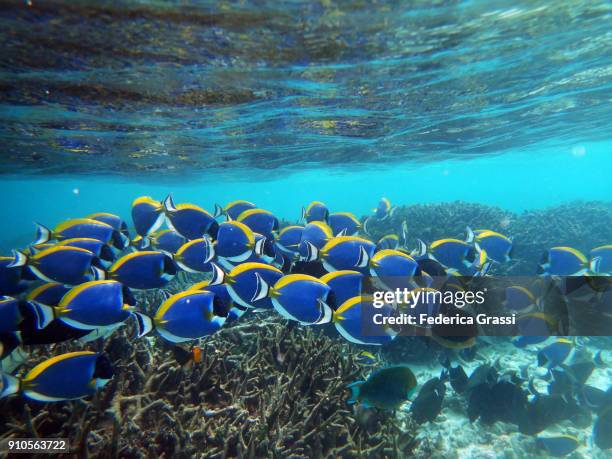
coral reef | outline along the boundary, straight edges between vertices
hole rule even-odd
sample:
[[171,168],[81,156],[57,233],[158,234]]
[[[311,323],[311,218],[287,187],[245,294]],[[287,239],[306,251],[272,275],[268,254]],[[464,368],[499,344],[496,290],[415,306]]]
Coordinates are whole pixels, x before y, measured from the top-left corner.
[[[344,457],[403,457],[414,447],[413,436],[402,432],[392,413],[380,413],[370,410],[366,415],[346,404],[346,384],[364,376],[364,369],[354,362],[355,350],[341,340],[329,338],[316,329],[291,326],[272,315],[254,314],[249,318],[224,329],[204,342],[202,362],[189,369],[179,367],[158,337],[133,341],[129,327],[104,342],[93,343],[93,348],[104,349],[116,364],[116,376],[94,399],[42,405],[17,396],[0,403],[0,409],[9,415],[0,428],[4,437],[65,437],[70,439],[74,455],[81,457],[253,457]],[[73,342],[47,349],[36,356],[56,354],[75,347]]]

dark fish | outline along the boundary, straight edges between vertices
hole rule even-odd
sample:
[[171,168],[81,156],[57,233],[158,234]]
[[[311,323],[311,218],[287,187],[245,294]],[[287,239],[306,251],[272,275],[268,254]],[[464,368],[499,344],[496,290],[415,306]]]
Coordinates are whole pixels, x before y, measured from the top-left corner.
[[595,445],[604,450],[612,448],[612,403],[603,410],[597,418],[593,426],[593,441]]
[[408,399],[414,390],[417,384],[416,378],[411,370],[406,366],[392,366],[377,371],[373,373],[364,381],[356,381],[348,386],[352,392],[351,397],[348,401],[349,405],[358,402],[365,407],[374,407],[385,410],[391,410],[397,408]]
[[431,379],[424,384],[415,400],[412,403],[410,409],[413,418],[419,425],[427,421],[432,422],[434,421],[441,411],[446,390],[445,382],[437,377]]
[[477,387],[484,385],[490,385],[494,384],[497,380],[498,375],[497,370],[493,367],[487,364],[483,364],[478,367],[474,370],[470,376],[465,389],[466,391],[470,391]]
[[524,407],[527,403],[527,393],[517,385],[508,381],[500,381],[490,385],[487,383],[483,383],[473,389],[470,394],[468,404],[468,416],[471,423],[480,417],[481,421],[486,424],[491,424],[497,421],[516,423],[519,418],[519,414],[524,411]]

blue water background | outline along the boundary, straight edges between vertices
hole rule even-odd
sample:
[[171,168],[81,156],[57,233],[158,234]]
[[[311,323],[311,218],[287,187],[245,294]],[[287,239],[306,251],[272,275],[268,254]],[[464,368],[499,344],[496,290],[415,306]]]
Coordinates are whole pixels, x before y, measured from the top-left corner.
[[183,180],[169,179],[163,175],[131,178],[93,175],[5,177],[1,183],[3,226],[0,241],[0,251],[5,254],[12,248],[24,246],[33,240],[35,220],[50,227],[65,219],[84,216],[93,212],[104,211],[116,213],[130,221],[130,204],[135,197],[146,194],[161,200],[171,191],[177,202],[194,202],[212,211],[215,203],[223,204],[236,199],[246,199],[274,212],[279,217],[293,222],[299,217],[301,207],[313,200],[322,200],[334,211],[351,211],[359,216],[368,214],[381,196],[386,196],[395,204],[422,204],[460,200],[498,206],[515,212],[552,206],[577,200],[610,200],[612,196],[610,173],[612,169],[612,141],[569,145],[565,148],[541,146],[496,156],[492,155],[469,160],[451,160],[425,164],[403,163],[381,167],[321,169],[279,173],[277,178],[259,180],[257,171],[245,171],[243,180],[230,179],[217,173],[188,176]]

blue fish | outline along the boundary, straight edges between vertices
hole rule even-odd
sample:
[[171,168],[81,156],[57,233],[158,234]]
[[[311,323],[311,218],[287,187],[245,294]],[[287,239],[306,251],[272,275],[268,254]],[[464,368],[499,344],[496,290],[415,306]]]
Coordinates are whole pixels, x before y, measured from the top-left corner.
[[129,290],[120,283],[112,280],[103,280],[86,282],[73,288],[64,296],[56,307],[41,306],[45,314],[45,323],[49,323],[56,318],[75,329],[90,330],[114,326],[125,321],[131,314],[135,301]]
[[279,220],[270,212],[263,209],[250,209],[243,212],[237,217],[237,221],[244,224],[251,229],[254,233],[258,233],[270,240],[274,240],[274,236],[273,232],[279,230]]
[[378,363],[378,357],[370,352],[368,351],[363,351],[359,353],[358,353],[355,359],[358,364],[365,365],[374,365]]
[[283,276],[283,272],[277,268],[268,264],[253,262],[246,262],[235,267],[227,274],[220,268],[213,263],[213,277],[210,282],[210,285],[214,285],[224,283],[228,286],[228,290],[234,302],[245,308],[266,309],[273,309],[272,300],[268,297],[260,299],[256,299],[257,294],[261,280],[265,281],[267,285],[273,285]]
[[586,257],[579,251],[570,247],[554,247],[544,252],[538,270],[538,274],[542,275],[561,276],[575,276],[584,274],[588,271],[589,263]]
[[547,314],[536,312],[520,315],[516,320],[516,325],[521,336],[519,336],[512,341],[515,346],[521,348],[532,345],[539,344],[547,340],[551,335],[555,333],[556,325],[553,319]]
[[[96,239],[106,244],[117,240],[116,231],[113,227],[103,222],[91,219],[83,218],[79,218],[66,221],[57,225],[53,231],[43,225],[37,223],[37,236],[34,245],[43,244],[53,239],[60,241],[68,239],[81,238],[89,238]],[[122,241],[117,247],[121,249],[124,248]]]
[[561,435],[553,437],[536,437],[536,444],[539,448],[544,449],[553,457],[562,457],[570,454],[577,449],[580,445],[579,439],[571,435]]
[[0,398],[5,397],[11,394],[20,393],[31,399],[42,402],[51,402],[78,399],[92,395],[112,378],[114,373],[111,363],[106,355],[87,351],[80,351],[60,355],[49,359],[39,364],[27,373],[24,378],[20,380],[10,375],[0,374],[4,389],[0,394]]
[[350,342],[365,345],[382,345],[392,341],[398,333],[385,325],[377,324],[373,319],[374,314],[379,314],[383,317],[389,317],[395,313],[391,307],[385,304],[380,308],[373,308],[372,296],[361,296],[352,298],[343,303],[337,310],[333,312],[332,321],[340,335]]
[[598,275],[612,275],[612,244],[597,247],[591,250],[590,254],[590,258],[589,267],[592,272]]
[[15,259],[14,257],[0,256],[0,295],[15,295],[20,293],[27,289],[27,283],[22,281],[22,266],[13,266]]
[[318,257],[318,252],[327,242],[333,238],[332,230],[326,223],[315,221],[306,225],[303,230],[298,250],[300,258],[307,261],[315,261]]
[[209,238],[205,236],[205,238],[194,239],[187,242],[177,251],[173,258],[176,263],[182,270],[193,273],[210,272],[212,268],[211,269],[210,261],[214,255],[212,251],[212,244]]
[[128,247],[130,240],[129,230],[126,222],[118,216],[110,213],[103,212],[99,212],[87,216],[86,218],[99,221],[107,224],[115,229],[114,238],[114,245],[120,249],[124,249]]
[[327,207],[324,203],[317,201],[312,201],[307,207],[302,209],[302,220],[308,223],[315,221],[328,222],[329,211]]
[[225,317],[215,316],[214,311],[215,295],[208,291],[187,290],[171,296],[161,304],[153,318],[141,313],[135,313],[139,326],[139,337],[147,334],[154,328],[163,338],[173,343],[178,343],[200,338],[210,335],[219,330],[225,324]]
[[133,200],[131,211],[132,218],[137,234],[144,238],[145,237],[159,229],[165,220],[164,208],[161,202],[155,200],[148,196],[143,196]]
[[48,306],[57,306],[66,293],[70,292],[70,287],[64,285],[59,283],[46,283],[39,286],[28,293],[26,297],[26,300],[44,304]]
[[296,256],[299,252],[299,246],[303,236],[304,226],[288,226],[281,229],[275,239],[275,245],[281,252],[290,257]]
[[376,244],[377,251],[390,249],[393,250],[397,249],[399,246],[399,237],[395,234],[384,235]]
[[369,262],[369,267],[371,275],[375,277],[378,283],[383,288],[389,290],[394,290],[397,288],[413,288],[417,286],[414,279],[415,275],[420,274],[418,263],[410,256],[400,251],[387,249],[376,252]]
[[550,369],[560,365],[567,361],[573,355],[574,347],[574,341],[566,338],[559,338],[554,342],[539,351],[537,356],[538,360],[538,365]]
[[498,263],[502,263],[510,261],[512,258],[513,243],[511,239],[499,233],[489,230],[479,230],[475,233],[468,227],[467,229],[468,235],[466,243],[473,243],[486,252],[488,257],[492,260]]
[[[187,241],[184,237],[177,232],[169,229],[165,229],[157,231],[149,236],[149,241],[150,245],[153,249],[171,254],[175,254]],[[145,248],[149,246],[148,243]]]
[[321,259],[325,268],[329,272],[340,270],[356,270],[366,272],[370,260],[374,254],[376,247],[371,241],[359,237],[351,236],[337,236],[330,240],[322,247],[318,253],[315,246],[311,246],[311,252]]
[[377,208],[373,209],[374,215],[378,220],[383,220],[389,217],[392,217],[396,207],[391,205],[390,201],[384,197],[379,201]]
[[262,237],[256,241],[253,231],[246,225],[237,221],[230,221],[219,224],[217,239],[214,245],[214,254],[227,260],[233,263],[239,263],[245,261],[254,253],[259,256],[263,255],[263,250],[266,238]]
[[80,248],[91,251],[98,259],[108,262],[115,260],[115,254],[111,248],[111,247],[99,240],[90,238],[73,238],[69,239],[63,240],[54,245],[59,246],[68,246]]
[[536,306],[538,302],[534,295],[526,288],[521,286],[508,286],[505,291],[505,301],[503,302],[503,306],[510,311],[524,313],[532,311]]
[[215,310],[215,314],[222,317],[226,315],[227,317],[226,321],[229,322],[236,320],[242,316],[247,310],[247,309],[239,305],[236,305],[230,295],[227,284],[210,285],[210,281],[206,280],[192,285],[188,290],[203,291],[207,291],[213,293],[216,298],[215,304],[218,305],[219,311]]
[[338,212],[336,213],[331,213],[328,218],[329,226],[331,227],[333,235],[338,236],[356,236],[362,227],[361,222],[357,219],[355,215],[349,212]]
[[197,205],[185,203],[175,205],[171,195],[168,195],[163,204],[168,226],[189,240],[200,238],[207,234],[214,238],[217,234],[218,224],[213,216],[208,212]]
[[254,297],[254,301],[270,297],[274,308],[284,319],[296,321],[304,325],[312,325],[329,323],[332,316],[332,310],[325,302],[330,291],[330,287],[326,283],[315,277],[303,274],[292,274],[281,277],[272,287],[258,275],[257,291]]
[[106,278],[110,280],[117,280],[132,289],[151,289],[164,287],[176,274],[177,270],[176,264],[168,255],[158,251],[148,251],[146,252],[136,252],[125,255],[114,263],[109,269],[107,273]]
[[2,320],[0,322],[0,334],[10,334],[19,331],[19,326],[24,319],[26,312],[26,308],[32,311],[37,316],[37,327],[40,329],[44,328],[48,323],[45,319],[43,308],[44,307],[33,301],[24,301],[5,296],[0,298],[0,316]]
[[86,281],[103,277],[104,274],[99,269],[92,265],[96,258],[94,254],[88,250],[76,247],[66,246],[52,246],[29,257],[20,252],[14,251],[14,260],[8,267],[27,266],[38,278],[46,282],[57,282],[68,285],[76,285]]
[[225,215],[230,220],[236,220],[239,216],[239,215],[247,210],[255,209],[256,205],[248,201],[241,200],[237,200],[229,203],[223,208],[217,204],[215,207],[215,218],[221,215]]
[[413,252],[413,258],[418,259],[428,255],[443,265],[449,273],[455,272],[464,273],[472,268],[479,270],[485,270],[487,260],[485,251],[471,245],[464,241],[448,238],[435,241],[428,247],[421,241],[419,241],[419,248]]
[[362,293],[362,287],[364,276],[362,273],[352,270],[340,270],[325,274],[320,279],[330,287],[331,291],[327,298],[327,304],[335,310],[346,301],[351,298],[360,296]]

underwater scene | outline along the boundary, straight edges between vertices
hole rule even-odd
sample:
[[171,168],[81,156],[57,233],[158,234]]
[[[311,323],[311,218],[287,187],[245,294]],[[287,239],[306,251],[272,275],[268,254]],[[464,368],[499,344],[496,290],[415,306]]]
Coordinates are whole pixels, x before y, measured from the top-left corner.
[[447,0],[384,1],[2,0],[0,4],[0,215],[0,457],[151,458],[434,458],[443,459],[612,458],[612,6],[609,1]]

